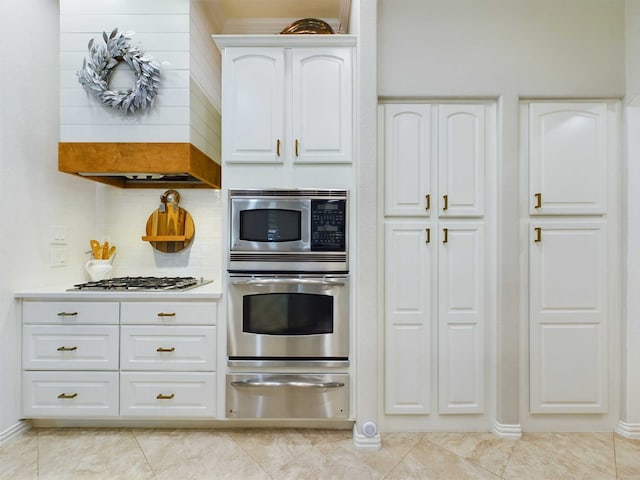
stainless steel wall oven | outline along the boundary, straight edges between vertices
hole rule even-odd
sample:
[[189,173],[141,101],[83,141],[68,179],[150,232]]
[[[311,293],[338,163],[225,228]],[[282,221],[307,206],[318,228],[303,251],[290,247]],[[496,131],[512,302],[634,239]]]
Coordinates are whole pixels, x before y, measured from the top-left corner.
[[345,419],[349,417],[349,375],[348,371],[350,351],[350,298],[348,252],[348,192],[344,190],[233,190],[229,191],[228,324],[227,346],[230,371],[226,383],[226,409],[228,418],[324,418]]

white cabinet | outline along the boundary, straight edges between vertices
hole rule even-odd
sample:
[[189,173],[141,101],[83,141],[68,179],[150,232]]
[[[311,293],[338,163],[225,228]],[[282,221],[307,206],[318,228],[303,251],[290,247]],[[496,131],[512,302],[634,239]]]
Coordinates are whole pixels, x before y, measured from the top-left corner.
[[235,42],[216,35],[216,41],[223,51],[223,148],[222,155],[225,162],[273,163],[296,162],[305,163],[352,162],[353,99],[352,48],[347,46],[287,46],[283,39],[280,46],[246,46],[246,38]]
[[485,117],[488,106],[484,104],[385,104],[384,109],[385,197],[385,216],[429,216],[433,210],[441,217],[483,217],[485,208],[485,164],[487,136],[495,130],[487,130]]
[[410,223],[395,221],[385,225],[385,394],[385,412],[389,414],[428,414],[431,410],[432,372],[432,326],[433,290],[432,273],[435,267],[434,250],[437,250],[437,243],[431,241],[431,226],[425,222]]
[[215,416],[217,302],[213,301],[45,301],[23,301],[23,411],[25,418],[70,418],[131,417],[195,418]]
[[124,417],[151,417],[174,418],[196,417],[201,418],[215,416],[215,374],[211,372],[183,372],[177,373],[155,372],[121,372],[120,377],[120,389],[121,393],[120,410],[120,415]]
[[470,103],[416,104],[383,104],[384,180],[385,252],[385,414],[433,414],[432,401],[437,398],[437,414],[480,414],[485,412],[486,323],[486,291],[489,278],[485,264],[487,247],[485,236],[486,222],[487,158],[493,151],[488,147],[496,130],[487,120],[495,105],[487,103]]
[[546,220],[532,221],[530,229],[529,274],[530,302],[530,412],[535,413],[603,413],[607,411],[608,374],[607,347],[608,338],[607,315],[607,292],[606,225],[604,221],[583,222]]
[[23,415],[27,418],[68,417],[113,417],[118,415],[118,305],[105,302],[48,302],[24,301],[23,306]]
[[608,107],[606,103],[571,102],[529,103],[528,127],[528,150],[529,172],[529,196],[530,214],[535,215],[553,214],[574,215],[585,215],[602,214],[606,212],[608,162],[610,143],[615,140],[611,134],[608,116]]
[[385,214],[395,216],[429,216],[432,208],[431,135],[431,104],[389,104],[384,106],[384,183],[385,187],[384,196]]
[[610,381],[616,374],[614,357],[610,347],[612,335],[616,335],[616,286],[618,227],[616,194],[618,101],[558,101],[524,102],[521,106],[521,139],[525,173],[529,187],[526,211],[529,215],[526,250],[528,257],[528,304],[529,362],[529,411],[533,414],[609,414]]
[[479,222],[459,222],[442,222],[440,230],[438,265],[438,398],[439,412],[448,414],[459,413],[483,413],[485,393],[485,289],[486,282],[485,267],[485,252],[483,224]]

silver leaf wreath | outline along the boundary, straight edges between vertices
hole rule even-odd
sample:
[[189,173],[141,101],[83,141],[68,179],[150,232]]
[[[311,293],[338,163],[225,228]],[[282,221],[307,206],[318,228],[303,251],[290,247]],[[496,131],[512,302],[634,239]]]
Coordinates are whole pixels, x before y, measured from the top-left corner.
[[[126,114],[151,108],[157,96],[160,82],[160,72],[159,65],[151,56],[147,55],[138,47],[131,43],[131,32],[120,33],[116,27],[109,36],[103,31],[104,45],[92,39],[88,43],[89,57],[83,60],[82,69],[77,72],[78,80],[86,92],[96,97],[105,105],[121,111]],[[131,69],[135,77],[135,86],[126,90],[111,90],[109,86],[110,78],[116,66],[124,61]]]

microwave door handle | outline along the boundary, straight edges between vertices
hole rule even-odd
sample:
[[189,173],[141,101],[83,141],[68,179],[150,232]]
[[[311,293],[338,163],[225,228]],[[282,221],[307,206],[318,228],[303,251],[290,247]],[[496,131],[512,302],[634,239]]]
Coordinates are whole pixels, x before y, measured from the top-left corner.
[[337,286],[343,286],[346,284],[340,281],[324,279],[320,280],[310,279],[282,279],[278,278],[268,279],[260,279],[252,278],[254,279],[232,280],[232,285],[252,285],[256,286],[265,285],[285,285],[289,284],[302,285],[314,285]]
[[231,385],[235,387],[252,387],[275,388],[287,387],[300,388],[340,388],[345,386],[345,384],[341,382],[325,382],[295,381],[263,381],[256,379],[241,381],[232,381]]

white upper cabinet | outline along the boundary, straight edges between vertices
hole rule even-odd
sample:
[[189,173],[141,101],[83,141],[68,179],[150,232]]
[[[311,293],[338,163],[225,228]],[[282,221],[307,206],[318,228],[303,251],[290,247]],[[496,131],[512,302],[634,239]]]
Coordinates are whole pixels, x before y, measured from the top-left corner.
[[[487,131],[485,118],[486,104],[386,104],[384,108],[385,200],[385,216],[430,216],[432,210],[440,217],[482,217],[485,213],[485,168]],[[431,160],[437,156],[437,163]]]
[[280,48],[248,48],[238,47],[227,51],[224,57],[223,70],[223,86],[224,90],[223,101],[223,159],[228,162],[242,161],[261,162],[282,162],[282,143],[284,139],[284,78],[285,70],[284,51]]
[[529,197],[530,213],[534,215],[545,214],[581,215],[605,214],[606,209],[607,164],[608,150],[608,111],[606,103],[568,102],[564,103],[529,103],[528,153],[529,157]]
[[385,184],[385,214],[395,216],[429,216],[431,208],[431,195],[430,191],[431,179],[431,149],[430,124],[431,106],[426,104],[390,104],[384,106],[384,126]]
[[481,217],[484,213],[485,159],[485,106],[480,104],[472,105],[464,105],[446,104],[439,106],[438,125],[438,175],[440,200],[439,211],[440,215],[448,217],[459,216]]
[[216,41],[223,50],[223,161],[228,162],[269,163],[299,162],[303,163],[352,162],[353,98],[352,47],[331,44],[320,46],[322,39],[316,40],[312,47],[296,43],[297,39],[275,38],[272,46],[257,46],[253,38],[226,39],[222,36],[215,36]]
[[293,137],[289,138],[285,147],[286,152],[293,153],[295,161],[304,162],[352,162],[352,73],[351,48],[315,48],[313,49],[292,49],[291,53],[293,109],[292,122]]

